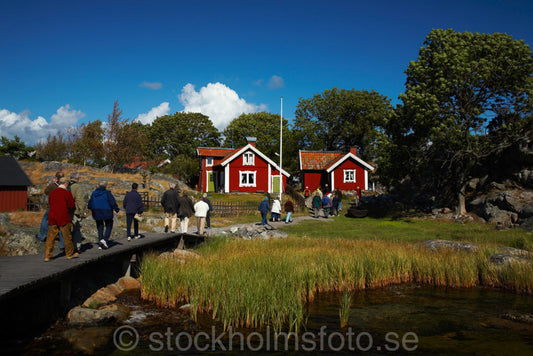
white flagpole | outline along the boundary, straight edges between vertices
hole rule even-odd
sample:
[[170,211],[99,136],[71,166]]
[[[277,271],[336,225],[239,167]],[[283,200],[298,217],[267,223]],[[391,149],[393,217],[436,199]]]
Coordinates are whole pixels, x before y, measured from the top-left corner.
[[281,104],[280,123],[280,170],[280,174],[279,193],[279,198],[281,204],[282,198],[283,176],[281,171],[282,169],[282,140],[283,110],[283,97],[281,97]]

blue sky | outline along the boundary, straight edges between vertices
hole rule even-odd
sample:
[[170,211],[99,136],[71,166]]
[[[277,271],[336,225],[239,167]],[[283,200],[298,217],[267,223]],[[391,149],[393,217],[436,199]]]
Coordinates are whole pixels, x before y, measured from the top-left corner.
[[203,112],[221,130],[242,112],[266,111],[279,114],[283,95],[283,117],[292,119],[299,100],[332,88],[375,90],[398,103],[397,97],[404,90],[405,70],[411,60],[415,60],[426,36],[434,28],[452,28],[457,31],[484,32],[504,32],[533,45],[533,1],[379,1],[290,1],[234,1],[82,0],[0,0],[0,136],[20,135],[29,144],[67,127],[99,119],[105,122],[117,98],[125,118],[150,123],[158,116],[183,111]]

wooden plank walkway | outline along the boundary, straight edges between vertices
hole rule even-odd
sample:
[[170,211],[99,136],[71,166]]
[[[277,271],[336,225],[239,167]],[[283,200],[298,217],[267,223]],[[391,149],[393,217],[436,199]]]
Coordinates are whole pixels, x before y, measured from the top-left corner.
[[80,257],[69,260],[65,257],[64,253],[59,251],[57,241],[54,250],[54,258],[48,262],[44,262],[44,254],[19,256],[6,256],[0,257],[0,303],[6,298],[39,286],[49,281],[54,280],[88,265],[98,263],[118,255],[142,253],[166,244],[178,243],[183,236],[186,245],[199,242],[204,237],[193,234],[169,233],[143,233],[143,238],[129,241],[124,237],[112,240],[109,245],[109,249],[98,249],[98,245],[94,243],[83,245],[83,252]]

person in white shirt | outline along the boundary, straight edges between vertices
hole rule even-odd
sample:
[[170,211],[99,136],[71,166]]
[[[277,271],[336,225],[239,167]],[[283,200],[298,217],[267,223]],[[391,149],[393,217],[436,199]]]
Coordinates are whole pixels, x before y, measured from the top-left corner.
[[204,202],[202,197],[200,197],[194,207],[195,216],[197,217],[197,227],[198,233],[199,235],[203,235],[206,221],[207,214],[209,210],[209,205],[205,202]]
[[281,217],[281,204],[280,202],[277,198],[273,200],[271,212],[272,221],[280,221]]

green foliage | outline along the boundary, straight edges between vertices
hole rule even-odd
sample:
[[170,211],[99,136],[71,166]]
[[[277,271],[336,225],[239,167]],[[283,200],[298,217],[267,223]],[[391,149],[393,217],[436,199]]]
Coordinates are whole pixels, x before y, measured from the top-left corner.
[[33,146],[27,146],[19,137],[15,135],[13,140],[3,136],[0,137],[0,156],[10,155],[19,160],[29,158],[31,153],[35,150]]
[[464,203],[464,186],[469,179],[478,175],[491,156],[500,152],[514,143],[527,137],[532,125],[531,94],[533,90],[533,62],[531,49],[522,41],[514,40],[506,34],[457,33],[450,29],[444,30],[432,30],[420,50],[418,59],[410,63],[406,71],[407,77],[405,94],[399,95],[403,103],[395,118],[387,123],[386,132],[390,138],[390,145],[383,150],[383,161],[389,161],[388,165],[383,166],[383,175],[394,183],[409,175],[418,187],[426,187],[445,196],[457,197],[458,204]]
[[73,128],[68,131],[71,137],[70,154],[70,162],[86,165],[88,163],[100,166],[104,165],[105,159],[104,139],[105,133],[101,120],[96,120],[96,121],[85,123]]
[[340,327],[343,328],[347,326],[348,324],[349,319],[353,293],[346,291],[344,291],[341,298],[340,299],[339,316],[340,320]]
[[[246,137],[256,137],[257,141],[256,145],[258,149],[266,155],[271,158],[275,157],[275,154],[279,154],[280,136],[280,115],[264,112],[243,114],[232,120],[223,132],[224,138],[224,146],[236,148],[241,147],[246,145]],[[283,118],[283,123],[284,141],[288,135],[289,129],[287,120]]]
[[311,99],[300,99],[296,110],[293,131],[295,145],[303,150],[349,151],[350,147],[360,146],[360,155],[366,159],[375,159],[375,146],[379,139],[383,137],[380,128],[384,126],[393,111],[388,98],[374,91],[359,90],[333,89],[325,91],[321,94],[315,94]]
[[[258,113],[242,114],[237,118],[233,119],[223,132],[224,138],[224,146],[237,148],[246,145],[246,137],[256,137],[257,141],[256,146],[263,153],[277,164],[279,164],[280,141],[280,115],[266,112],[260,112]],[[287,119],[283,118],[283,157],[282,168],[287,171],[292,175],[298,174],[298,147],[294,145],[294,140]]]
[[195,156],[195,151],[197,147],[219,147],[220,134],[208,117],[199,113],[184,113],[178,112],[172,115],[167,115],[157,118],[147,129],[147,133],[149,141],[148,149],[157,157],[163,157],[173,159],[180,155]]
[[118,107],[118,100],[114,102],[113,111],[108,117],[108,122],[106,132],[106,139],[104,145],[106,160],[111,164],[115,166],[121,166],[134,160],[135,157],[142,157],[143,149],[146,145],[146,137],[137,124],[131,124],[128,119],[121,118],[122,110]]
[[61,161],[67,158],[68,154],[69,144],[68,140],[65,138],[63,133],[59,132],[54,135],[49,134],[46,139],[41,141],[36,144],[37,158],[43,161]]
[[188,156],[183,154],[180,154],[173,159],[170,164],[166,165],[163,169],[163,173],[170,174],[175,176],[190,185],[194,183],[193,179],[199,175],[199,171],[200,167],[197,158]]

